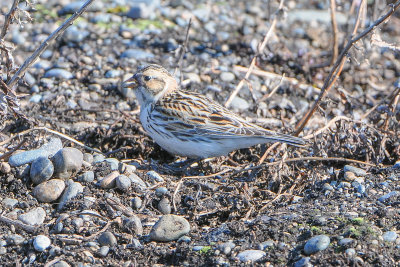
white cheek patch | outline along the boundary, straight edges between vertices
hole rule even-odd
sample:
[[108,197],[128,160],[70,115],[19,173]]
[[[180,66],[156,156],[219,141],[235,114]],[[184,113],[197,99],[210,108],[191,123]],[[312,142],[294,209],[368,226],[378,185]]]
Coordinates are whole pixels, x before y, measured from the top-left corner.
[[169,79],[166,79],[166,80],[163,90],[156,95],[155,94],[154,101],[155,102],[156,102],[168,91],[170,83]]

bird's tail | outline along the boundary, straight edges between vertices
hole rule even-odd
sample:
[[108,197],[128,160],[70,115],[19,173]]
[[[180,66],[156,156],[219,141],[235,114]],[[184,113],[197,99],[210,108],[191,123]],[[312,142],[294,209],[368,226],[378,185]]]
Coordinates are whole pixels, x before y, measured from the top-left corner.
[[269,136],[268,137],[269,140],[286,143],[293,146],[299,147],[303,147],[306,145],[306,141],[304,139],[297,137],[289,135],[283,134],[275,134],[277,135]]

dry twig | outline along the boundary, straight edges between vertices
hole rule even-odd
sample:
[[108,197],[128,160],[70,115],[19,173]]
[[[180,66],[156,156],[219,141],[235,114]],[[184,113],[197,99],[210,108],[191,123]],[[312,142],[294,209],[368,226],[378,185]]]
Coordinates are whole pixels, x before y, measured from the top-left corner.
[[[337,79],[340,74],[346,59],[346,56],[349,51],[354,45],[357,42],[368,34],[373,30],[379,25],[385,21],[399,8],[400,4],[400,0],[391,6],[391,8],[388,12],[373,23],[369,27],[359,34],[357,36],[353,37],[357,32],[360,22],[362,10],[365,5],[364,4],[360,4],[355,25],[346,45],[339,56],[335,64],[332,68],[325,81],[321,91],[317,99],[309,110],[296,127],[295,135],[299,135],[306,125],[316,110],[318,106],[321,101],[326,95]],[[365,0],[362,1],[365,2]]]

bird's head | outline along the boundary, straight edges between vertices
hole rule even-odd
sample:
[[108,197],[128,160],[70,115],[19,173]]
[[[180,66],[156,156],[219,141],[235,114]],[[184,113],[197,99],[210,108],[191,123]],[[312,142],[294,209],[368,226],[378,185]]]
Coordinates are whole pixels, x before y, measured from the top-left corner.
[[178,84],[176,80],[164,67],[154,64],[143,67],[139,67],[136,73],[130,78],[123,83],[123,87],[128,88],[133,88],[140,105],[146,104],[147,103],[156,102],[165,95],[172,91],[176,90],[178,88]]

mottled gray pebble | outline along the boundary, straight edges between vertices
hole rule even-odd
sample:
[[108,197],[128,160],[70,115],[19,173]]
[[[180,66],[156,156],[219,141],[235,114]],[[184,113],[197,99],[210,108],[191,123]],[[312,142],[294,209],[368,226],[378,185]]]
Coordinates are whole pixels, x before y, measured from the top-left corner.
[[36,186],[33,190],[33,194],[40,202],[49,203],[54,201],[58,199],[64,190],[65,188],[65,183],[63,180],[57,179],[52,179],[50,180],[42,183]]
[[400,192],[398,191],[393,191],[389,193],[382,196],[377,199],[379,200],[377,201],[384,202],[389,199],[392,198],[394,198],[400,195]]
[[241,252],[237,255],[237,257],[238,259],[243,262],[255,262],[259,260],[265,256],[266,254],[264,251],[260,250],[246,250]]
[[92,163],[93,163],[94,158],[92,154],[88,153],[84,153],[83,156],[83,160],[86,162],[91,164]]
[[130,18],[133,19],[154,19],[156,15],[156,11],[160,6],[160,0],[147,0],[145,1],[129,1],[130,9],[126,15]]
[[143,227],[141,221],[139,217],[135,215],[130,216],[132,217],[127,218],[123,221],[124,225],[124,228],[128,230],[130,232],[140,236],[143,234]]
[[59,210],[61,210],[64,206],[66,204],[72,199],[78,195],[78,194],[83,192],[83,187],[80,183],[69,180],[67,183],[67,187],[62,195],[60,199],[59,204],[57,208]]
[[6,248],[2,246],[1,248],[0,246],[0,255],[5,255],[7,253],[7,249]]
[[22,236],[18,234],[12,234],[6,237],[7,245],[18,245],[22,244],[25,240],[26,239]]
[[351,172],[355,174],[357,176],[366,176],[367,174],[368,173],[364,170],[350,165],[345,165],[343,169],[343,170],[346,174],[346,172]]
[[119,166],[119,162],[120,163],[118,159],[114,158],[107,158],[103,161],[107,162],[108,167],[109,165],[110,170],[114,171],[118,170]]
[[1,201],[3,207],[7,209],[14,209],[14,207],[18,204],[18,200],[16,199],[8,198],[6,198],[2,200],[2,203]]
[[29,100],[29,102],[36,103],[40,103],[40,102],[42,99],[42,95],[39,94],[35,94],[31,96]]
[[121,190],[124,191],[128,190],[131,186],[131,181],[127,176],[123,175],[118,175],[116,179],[116,187]]
[[305,254],[309,255],[323,250],[327,248],[328,247],[330,243],[330,239],[328,236],[324,235],[318,235],[316,236],[315,236],[306,242],[304,249]]
[[94,154],[93,157],[93,161],[92,163],[94,164],[102,162],[105,160],[105,156],[102,154]]
[[310,262],[310,257],[304,257],[294,263],[294,267],[312,267],[311,263]]
[[131,199],[131,204],[134,209],[139,209],[142,205],[142,199],[139,197],[133,197],[135,198]]
[[389,231],[385,232],[382,236],[383,240],[387,242],[393,242],[397,239],[398,235],[396,232],[392,231]]
[[237,96],[232,100],[231,105],[232,109],[236,111],[237,112],[241,112],[249,109],[250,105],[246,100],[238,96]]
[[155,181],[156,182],[164,182],[164,178],[161,177],[157,172],[153,171],[150,171],[145,174],[150,178],[150,179]]
[[168,198],[164,198],[160,200],[158,204],[158,210],[163,214],[170,214],[171,212],[171,206],[169,201]]
[[60,261],[59,261],[55,263],[52,265],[50,266],[53,267],[70,267],[70,265],[66,262],[62,260]]
[[349,256],[352,257],[356,254],[356,252],[354,248],[350,248],[346,249],[345,253]]
[[102,257],[106,257],[109,252],[110,249],[109,246],[103,246],[99,249],[98,254]]
[[[79,0],[81,1],[75,1],[67,4],[59,11],[59,15],[61,15],[72,14],[76,12],[84,5],[85,1]],[[95,1],[88,7],[87,11],[91,12],[100,11],[104,8],[104,3],[100,1],[101,2],[97,2]]]
[[51,244],[51,241],[47,236],[43,235],[39,235],[34,238],[33,245],[36,251],[41,252],[45,251]]
[[327,191],[333,191],[334,189],[329,183],[325,183],[323,187],[324,190]]
[[67,147],[62,149],[55,154],[53,158],[55,173],[55,177],[63,179],[67,179],[71,177],[72,173],[77,172],[81,169],[83,162],[83,155],[81,151],[75,148],[71,147]]
[[75,43],[81,42],[90,34],[88,31],[81,29],[74,25],[72,25],[65,31],[63,35],[63,39],[67,42],[77,42]]
[[343,238],[338,241],[338,245],[342,246],[349,247],[354,244],[354,239],[350,238]]
[[154,56],[155,55],[151,53],[141,49],[127,49],[129,50],[125,50],[121,55],[121,58],[133,58],[137,60],[141,60],[153,58]]
[[168,189],[165,187],[160,187],[156,189],[155,192],[156,196],[160,197],[164,195],[168,192]]
[[105,73],[105,77],[108,78],[115,78],[120,76],[121,74],[122,73],[118,70],[111,69],[113,70],[109,70]]
[[129,174],[129,179],[135,184],[143,189],[147,187],[143,180],[138,176],[135,174],[131,174],[130,176]]
[[11,167],[9,163],[5,162],[0,162],[0,173],[6,174],[10,172],[11,171]]
[[191,238],[188,236],[185,235],[181,237],[177,240],[177,242],[181,242],[190,243],[191,242]]
[[82,182],[90,183],[93,182],[95,177],[94,176],[94,172],[92,171],[88,171],[86,172],[85,172],[78,177],[78,180]]
[[224,253],[222,254],[229,255],[231,253],[232,249],[234,249],[236,247],[235,243],[232,242],[234,241],[230,241],[223,243],[218,246],[218,249]]
[[274,246],[274,241],[272,240],[269,240],[265,241],[259,244],[258,248],[261,250],[265,250],[269,248]]
[[67,70],[58,68],[55,68],[47,70],[43,77],[46,78],[56,78],[69,80],[69,79],[73,78],[73,74]]
[[52,156],[61,149],[62,149],[62,144],[60,139],[58,138],[51,138],[49,142],[45,144],[40,148],[34,150],[26,151],[13,155],[9,158],[9,164],[12,166],[20,166],[29,163],[33,162],[36,159],[40,157],[50,157]]
[[108,246],[112,247],[116,245],[117,245],[117,240],[113,233],[106,231],[101,234],[98,239],[99,244],[103,246]]
[[235,75],[233,73],[229,72],[222,72],[220,75],[221,80],[225,82],[230,82],[234,81],[235,77]]
[[42,208],[40,207],[36,207],[38,208],[35,208],[26,213],[22,214],[18,216],[18,220],[19,220],[26,224],[31,225],[42,225],[46,217],[46,211]]
[[46,157],[41,157],[33,161],[30,170],[30,177],[32,182],[36,185],[46,181],[50,179],[53,174],[54,170],[54,167],[51,161]]
[[143,246],[137,238],[133,238],[131,242],[131,244],[127,245],[130,247],[136,249],[142,249],[143,247]]
[[121,164],[120,164],[118,169],[120,173],[121,173],[128,176],[134,173],[135,173],[136,169],[137,168],[133,165],[130,165],[123,163]]
[[190,225],[188,221],[184,218],[179,216],[173,215],[163,215],[159,220],[153,227],[149,235],[150,239],[156,241],[163,241],[167,242],[179,239],[180,237],[189,233],[190,229]]
[[99,186],[102,188],[107,189],[114,188],[114,186],[115,188],[116,178],[120,175],[118,171],[113,171],[105,177],[99,181]]

